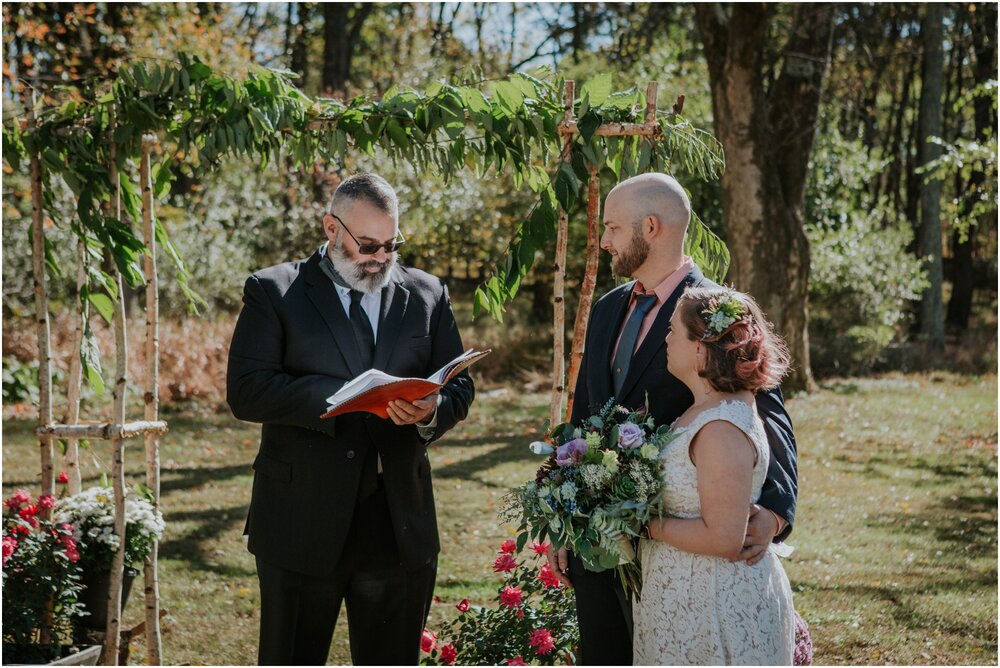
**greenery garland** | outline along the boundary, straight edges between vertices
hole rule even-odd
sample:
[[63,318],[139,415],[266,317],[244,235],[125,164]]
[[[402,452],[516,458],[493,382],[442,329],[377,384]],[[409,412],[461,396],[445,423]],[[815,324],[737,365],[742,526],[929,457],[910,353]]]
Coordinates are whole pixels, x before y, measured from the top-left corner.
[[[375,155],[379,148],[395,162],[405,160],[420,172],[434,171],[447,181],[460,170],[471,169],[483,178],[490,169],[511,171],[516,187],[528,186],[539,197],[517,229],[491,277],[474,294],[474,315],[484,311],[501,321],[505,304],[513,299],[537,254],[555,235],[559,208],[569,211],[580,198],[591,168],[611,170],[619,180],[648,171],[668,171],[676,163],[703,180],[718,179],[724,167],[721,144],[678,114],[659,113],[660,138],[597,136],[602,123],[640,123],[645,110],[644,94],[635,88],[613,92],[610,75],[597,75],[581,87],[573,109],[579,131],[573,137],[569,159],[550,170],[550,157],[560,152],[564,138],[558,127],[564,116],[560,80],[517,73],[505,80],[432,84],[423,92],[393,87],[379,101],[362,95],[346,103],[331,99],[310,99],[293,85],[291,72],[255,67],[239,78],[217,72],[194,56],[180,54],[178,62],[142,60],[123,66],[107,91],[41,111],[34,127],[23,127],[14,117],[3,123],[4,160],[16,171],[32,151],[40,152],[44,184],[55,175],[62,178],[78,200],[74,218],[54,209],[52,197],[45,197],[46,212],[55,222],[67,222],[86,247],[88,281],[79,298],[110,320],[117,293],[114,280],[100,266],[101,253],[107,252],[129,286],[144,284],[141,257],[147,250],[133,223],[142,220],[140,189],[128,174],[135,173],[143,136],[153,134],[178,148],[153,167],[154,197],[164,197],[174,177],[169,166],[178,155],[198,174],[216,168],[228,157],[254,158],[261,169],[281,154],[308,168],[318,159],[342,165],[349,150]],[[697,219],[688,232],[687,251],[713,278],[722,279],[730,256],[723,242]],[[184,263],[160,222],[156,221],[157,240],[177,268],[180,285],[194,310],[201,299],[189,285]],[[116,148],[125,221],[107,215],[115,191],[109,173],[112,143]],[[89,373],[100,360],[85,361]],[[49,254],[49,271],[59,272]]]

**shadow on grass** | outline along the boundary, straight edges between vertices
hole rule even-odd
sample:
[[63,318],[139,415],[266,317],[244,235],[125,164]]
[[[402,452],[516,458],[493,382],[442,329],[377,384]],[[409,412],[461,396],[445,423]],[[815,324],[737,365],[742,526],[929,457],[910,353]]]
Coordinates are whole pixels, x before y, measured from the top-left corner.
[[195,488],[199,487],[211,482],[219,482],[237,477],[253,475],[250,463],[219,467],[182,467],[162,470],[161,493],[165,494],[170,492]]
[[493,443],[507,441],[505,445],[460,461],[435,468],[433,475],[435,479],[460,479],[474,481],[489,487],[506,489],[508,485],[491,482],[478,475],[501,464],[525,460],[530,455],[522,436],[497,437],[491,438],[486,442]]
[[[188,567],[194,570],[208,571],[228,577],[252,577],[256,574],[254,570],[243,568],[227,563],[223,563],[205,546],[208,542],[218,540],[221,535],[235,526],[242,526],[250,506],[243,505],[226,508],[211,508],[200,510],[168,513],[165,519],[170,526],[182,522],[193,522],[197,525],[181,537],[169,539],[161,543],[159,554],[161,558],[185,562]],[[232,545],[237,549],[244,549],[242,543]]]

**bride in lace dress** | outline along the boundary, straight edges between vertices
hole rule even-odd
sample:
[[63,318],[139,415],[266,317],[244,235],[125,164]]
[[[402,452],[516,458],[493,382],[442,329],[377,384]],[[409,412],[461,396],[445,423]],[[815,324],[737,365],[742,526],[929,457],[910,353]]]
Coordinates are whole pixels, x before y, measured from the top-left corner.
[[633,601],[635,665],[792,665],[794,645],[794,613],[790,585],[773,547],[753,567],[739,560],[748,518],[748,504],[758,500],[768,467],[769,449],[764,429],[754,407],[754,391],[777,385],[790,363],[786,349],[750,296],[724,289],[690,289],[678,301],[667,338],[668,370],[687,385],[695,397],[694,405],[673,424],[678,435],[664,454],[666,518],[649,523],[650,539],[641,541],[643,580],[642,597]]

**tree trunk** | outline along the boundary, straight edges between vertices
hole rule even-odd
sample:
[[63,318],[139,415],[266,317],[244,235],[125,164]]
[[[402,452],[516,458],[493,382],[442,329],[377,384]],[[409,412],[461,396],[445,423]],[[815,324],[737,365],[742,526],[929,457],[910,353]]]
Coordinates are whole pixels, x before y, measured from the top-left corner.
[[[977,228],[971,228],[963,240],[959,231],[954,232],[954,265],[952,293],[947,310],[947,325],[952,331],[961,332],[967,329],[972,307],[975,283],[973,267],[974,250]],[[970,18],[976,53],[974,86],[996,77],[996,55],[997,5],[982,5]],[[991,132],[996,130],[996,116],[993,112],[989,96],[981,95],[974,100],[975,135],[978,141],[986,143]],[[972,173],[966,186],[968,191],[980,189],[985,181],[985,174],[977,169]],[[986,229],[991,225],[990,214],[985,214],[975,223],[979,229]],[[971,208],[970,198],[966,200],[965,214]]]
[[809,249],[803,226],[804,193],[823,81],[831,46],[833,9],[831,5],[796,5],[792,11],[790,35],[783,56],[783,67],[768,96],[763,85],[764,46],[767,42],[774,6],[762,4],[697,5],[695,9],[709,67],[716,135],[725,149],[727,166],[721,182],[728,243],[732,254],[731,278],[737,287],[752,294],[787,341],[795,366],[785,385],[792,390],[813,388],[808,349],[808,305]]
[[[290,3],[288,9],[289,33],[287,38],[290,58],[290,69],[299,75],[297,86],[302,90],[306,90],[308,79],[307,56],[307,48],[308,24],[312,7],[310,3]],[[293,6],[295,11],[295,17],[293,22]]]
[[[941,208],[941,179],[923,179],[920,190],[920,255],[924,257],[929,287],[924,291],[921,302],[921,335],[935,347],[944,347],[944,325],[942,296],[943,278]],[[930,142],[931,137],[942,137],[942,100],[944,69],[943,44],[943,11],[941,5],[931,3],[926,6],[921,32],[924,49],[923,57],[920,121],[920,164],[924,165],[938,158],[941,153],[940,145]]]
[[363,24],[374,9],[374,5],[370,3],[332,3],[323,3],[324,21],[324,36],[322,90],[325,95],[346,95],[347,85],[351,78],[351,65],[355,50],[360,40]]

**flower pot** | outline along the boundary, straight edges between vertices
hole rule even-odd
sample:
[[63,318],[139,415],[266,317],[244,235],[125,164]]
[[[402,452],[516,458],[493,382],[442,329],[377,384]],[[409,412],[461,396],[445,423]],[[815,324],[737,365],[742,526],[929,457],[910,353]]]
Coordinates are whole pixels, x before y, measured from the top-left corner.
[[[107,624],[107,602],[111,579],[111,572],[85,572],[82,578],[84,589],[80,596],[80,600],[89,614],[77,622],[78,625],[89,629],[104,631]],[[136,569],[126,568],[124,574],[122,582],[121,609],[124,610],[135,578],[139,573]]]
[[[11,645],[4,643],[4,665],[97,665],[102,649],[102,645]],[[48,661],[48,659],[54,655],[61,657]]]

